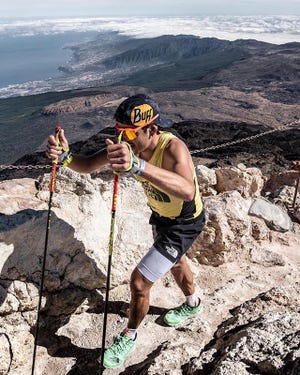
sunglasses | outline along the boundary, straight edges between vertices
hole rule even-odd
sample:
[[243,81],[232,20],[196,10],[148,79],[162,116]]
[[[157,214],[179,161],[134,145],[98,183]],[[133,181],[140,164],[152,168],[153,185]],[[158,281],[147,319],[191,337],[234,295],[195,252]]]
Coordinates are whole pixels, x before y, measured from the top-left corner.
[[153,122],[159,115],[157,113],[157,115],[153,117],[150,121],[143,124],[142,126],[128,127],[128,125],[116,123],[114,127],[116,129],[118,133],[122,133],[123,136],[126,141],[131,141],[135,139],[136,139],[137,135],[136,133],[142,128],[143,128],[147,126]]
[[136,139],[137,135],[135,134],[143,127],[136,127],[132,128],[124,127],[121,125],[117,123],[115,125],[115,129],[116,129],[118,133],[122,133],[123,136],[126,141],[131,141],[135,139]]

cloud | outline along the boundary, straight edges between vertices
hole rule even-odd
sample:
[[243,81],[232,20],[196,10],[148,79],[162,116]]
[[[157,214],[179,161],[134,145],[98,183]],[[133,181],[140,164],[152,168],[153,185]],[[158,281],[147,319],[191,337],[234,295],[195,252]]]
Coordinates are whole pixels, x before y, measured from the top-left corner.
[[0,35],[12,35],[19,36],[23,35],[54,34],[70,31],[76,31],[80,32],[91,31],[99,32],[112,31],[116,31],[124,35],[135,37],[154,37],[166,34],[188,34],[203,37],[214,37],[231,40],[240,39],[256,39],[280,44],[285,42],[296,41],[300,42],[300,16],[208,16],[204,17],[196,17],[156,18],[152,17],[144,18],[139,17],[121,18],[69,18],[34,20],[20,20],[0,23]]
[[1,1],[0,6],[0,13],[2,17],[33,17],[37,16],[52,17],[59,17],[86,16],[90,15],[101,16],[160,16],[167,16],[182,15],[186,16],[201,15],[225,14],[230,15],[241,15],[262,14],[267,15],[282,14],[280,15],[288,14],[295,15],[300,14],[300,2],[297,0],[205,0],[200,1],[198,0],[154,0],[144,3],[139,0],[128,0],[124,1],[118,0],[53,0],[49,1],[33,0],[11,0],[9,1]]

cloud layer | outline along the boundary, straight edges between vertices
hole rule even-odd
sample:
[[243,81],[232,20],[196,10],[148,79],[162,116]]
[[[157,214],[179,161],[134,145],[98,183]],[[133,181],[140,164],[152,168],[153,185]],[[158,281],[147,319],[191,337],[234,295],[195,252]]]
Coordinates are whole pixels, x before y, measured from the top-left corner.
[[278,44],[295,41],[300,42],[300,16],[207,16],[205,17],[195,17],[143,18],[139,17],[123,18],[73,18],[22,20],[7,21],[0,23],[0,37],[8,34],[16,36],[30,36],[40,34],[54,34],[72,31],[84,32],[85,31],[116,31],[121,34],[139,38],[144,37],[154,37],[166,34],[170,34],[174,35],[183,34],[195,35],[201,37],[213,37],[230,40],[243,39],[255,39]]

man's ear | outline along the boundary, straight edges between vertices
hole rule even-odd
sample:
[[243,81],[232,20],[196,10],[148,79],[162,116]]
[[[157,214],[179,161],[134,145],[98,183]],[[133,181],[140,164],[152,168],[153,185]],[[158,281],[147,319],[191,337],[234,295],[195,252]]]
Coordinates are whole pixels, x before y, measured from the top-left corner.
[[150,124],[150,135],[153,136],[153,135],[158,133],[158,129],[159,130],[157,125],[155,124]]

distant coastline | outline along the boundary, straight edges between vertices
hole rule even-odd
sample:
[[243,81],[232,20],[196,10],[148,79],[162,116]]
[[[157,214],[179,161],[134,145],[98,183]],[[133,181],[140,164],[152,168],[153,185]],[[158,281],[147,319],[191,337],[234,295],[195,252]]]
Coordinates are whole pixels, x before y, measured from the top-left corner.
[[[72,80],[58,68],[67,64],[72,57],[72,51],[65,47],[82,43],[95,38],[99,34],[105,41],[105,35],[115,31],[120,37],[143,38],[151,38],[163,35],[175,35],[182,34],[203,37],[214,37],[225,40],[252,39],[278,44],[290,42],[300,42],[300,16],[204,16],[202,17],[176,17],[136,18],[75,18],[53,19],[24,19],[12,20],[0,18],[0,49],[1,53],[0,70],[0,98],[29,95],[51,91],[60,91],[82,87],[79,79],[77,83],[73,75]],[[89,80],[94,83],[93,77],[86,76],[80,79],[88,85]]]
[[12,36],[0,37],[0,49],[1,53],[0,70],[0,89],[12,85],[21,84],[30,81],[45,80],[59,77],[63,75],[61,71],[59,71],[58,67],[67,63],[71,60],[73,56],[72,52],[68,47],[86,39],[95,36],[95,32],[78,33],[73,31],[60,34],[47,34],[49,35],[40,34],[29,36]]

